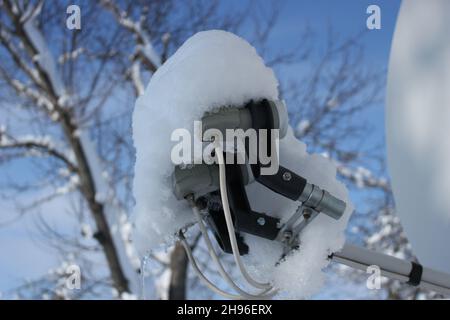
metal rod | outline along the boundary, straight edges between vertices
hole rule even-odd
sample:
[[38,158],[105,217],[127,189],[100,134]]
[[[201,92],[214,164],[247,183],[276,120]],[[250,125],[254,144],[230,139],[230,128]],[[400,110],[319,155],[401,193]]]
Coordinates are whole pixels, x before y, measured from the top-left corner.
[[[412,262],[404,260],[359,247],[346,243],[341,251],[337,252],[332,255],[332,260],[337,262],[359,270],[366,271],[367,267],[375,265],[379,267],[382,275],[392,279],[399,280],[403,282],[407,282],[410,280],[409,276],[413,267]],[[423,267],[423,269],[421,281],[418,286],[422,288],[429,289],[444,294],[450,295],[450,275],[442,272]]]

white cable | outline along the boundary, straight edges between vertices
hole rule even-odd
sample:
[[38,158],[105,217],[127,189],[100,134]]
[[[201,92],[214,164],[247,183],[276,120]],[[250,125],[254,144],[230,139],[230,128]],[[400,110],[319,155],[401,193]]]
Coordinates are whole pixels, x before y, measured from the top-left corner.
[[195,204],[191,203],[194,214],[198,222],[201,232],[203,236],[209,253],[211,257],[216,264],[218,268],[219,272],[225,281],[236,291],[244,298],[249,299],[265,299],[273,297],[276,292],[269,293],[271,288],[266,289],[260,293],[254,294],[249,293],[243,290],[232,280],[230,276],[225,270],[213,246],[199,211]]
[[264,289],[268,289],[272,288],[270,283],[261,283],[255,280],[248,274],[242,261],[240,255],[235,234],[235,232],[231,215],[227,193],[226,181],[226,177],[224,157],[220,146],[215,146],[215,153],[218,160],[219,170],[220,192],[222,201],[222,205],[224,212],[229,236],[232,248],[233,255],[236,263],[243,277],[252,285],[258,288]]
[[242,299],[242,296],[238,295],[231,294],[227,292],[224,291],[216,286],[209,280],[204,275],[199,268],[192,253],[192,251],[183,234],[180,231],[180,240],[184,248],[192,267],[193,267],[194,271],[197,275],[206,285],[208,287],[213,291],[220,295],[221,295],[229,299]]

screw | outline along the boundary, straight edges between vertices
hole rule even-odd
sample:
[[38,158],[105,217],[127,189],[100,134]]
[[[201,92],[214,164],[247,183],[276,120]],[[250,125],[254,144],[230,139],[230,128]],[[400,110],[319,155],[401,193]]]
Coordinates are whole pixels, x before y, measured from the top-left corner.
[[262,226],[265,225],[265,221],[266,222],[264,218],[262,217],[261,217],[257,219],[257,223]]
[[292,177],[292,176],[290,172],[287,171],[283,173],[282,177],[284,181],[290,181]]
[[311,209],[307,208],[306,207],[303,211],[303,215],[305,219],[309,219],[311,217],[312,213]]
[[285,231],[283,234],[284,241],[289,242],[292,237],[292,232],[290,231]]

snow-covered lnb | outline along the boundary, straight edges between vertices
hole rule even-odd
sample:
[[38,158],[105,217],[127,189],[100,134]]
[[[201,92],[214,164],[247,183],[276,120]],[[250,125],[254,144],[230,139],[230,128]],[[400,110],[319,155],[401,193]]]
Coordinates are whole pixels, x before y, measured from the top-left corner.
[[[178,240],[185,241],[204,227],[202,220],[215,222],[214,227],[231,233],[219,246],[226,252],[232,253],[244,279],[249,283],[247,288],[240,279],[231,279],[221,273],[230,287],[230,297],[261,297],[306,298],[318,292],[325,280],[324,268],[329,264],[329,255],[341,249],[345,241],[344,232],[353,208],[344,185],[336,180],[336,167],[331,160],[320,155],[307,153],[305,144],[297,139],[288,123],[286,108],[279,96],[277,80],[273,72],[247,41],[231,33],[218,30],[198,32],[186,41],[153,75],[144,93],[137,99],[133,115],[133,135],[136,157],[133,191],[135,199],[133,240],[139,252],[144,255],[163,246],[168,247]],[[277,163],[276,170],[268,175],[260,174],[270,164],[261,162],[257,152],[254,164],[247,161],[253,154],[245,144],[240,151],[230,148],[222,137],[205,142],[204,137],[196,132],[194,123],[205,120],[212,115],[204,129],[254,129],[259,142],[266,141],[264,154],[275,156],[266,158]],[[179,130],[189,132],[188,149],[193,146],[193,152],[183,153],[181,164],[173,162],[173,152],[179,142],[172,135]],[[284,238],[289,230],[283,229],[300,212],[307,222],[295,236],[295,246],[286,252],[286,244],[293,240]],[[182,194],[179,188],[191,177],[194,172],[197,183],[189,185],[194,191]],[[236,214],[243,208],[251,209],[247,218],[236,222]],[[319,214],[330,208],[336,209],[337,215]],[[225,166],[225,160],[231,153],[231,159],[241,160]],[[217,161],[205,164],[205,153]],[[260,135],[258,129],[270,129],[268,134]],[[210,247],[207,239],[197,245]],[[276,135],[270,134],[272,128],[278,130]],[[235,227],[239,236],[234,238]],[[251,290],[252,286],[263,291]],[[174,185],[174,176],[179,179]],[[230,212],[235,215],[232,221]]]

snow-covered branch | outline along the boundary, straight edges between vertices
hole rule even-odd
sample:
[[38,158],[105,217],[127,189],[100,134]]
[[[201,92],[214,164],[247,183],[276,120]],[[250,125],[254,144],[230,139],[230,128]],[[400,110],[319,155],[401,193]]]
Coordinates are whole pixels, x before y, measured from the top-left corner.
[[12,36],[0,22],[0,42],[9,53],[11,55],[12,59],[19,69],[23,70],[28,77],[33,81],[36,86],[41,87],[43,86],[43,82],[37,70],[29,65],[27,63],[23,58],[20,53],[18,48],[14,44],[11,38]]
[[0,66],[0,74],[7,84],[16,91],[17,95],[27,98],[40,108],[43,108],[44,111],[49,114],[51,119],[55,121],[59,119],[59,114],[57,110],[55,110],[55,106],[46,95],[41,92],[43,91],[38,91],[16,79],[12,79],[6,71]]
[[81,47],[69,52],[66,52],[63,54],[58,58],[58,62],[59,64],[63,64],[69,61],[77,59],[79,56],[86,52],[85,48]]
[[132,63],[131,69],[130,67],[129,72],[129,76],[133,85],[136,95],[137,96],[139,96],[143,94],[145,89],[142,81],[141,74],[141,65],[139,60],[137,60]]
[[[11,56],[20,60],[15,62],[35,85],[34,89],[30,88],[7,74],[5,70],[1,69],[1,74],[12,88],[34,102],[44,101],[50,116],[57,110],[57,118],[53,119],[60,125],[73,155],[76,165],[69,163],[71,167],[76,168],[79,179],[79,189],[85,200],[96,224],[99,243],[103,248],[115,288],[120,293],[137,290],[135,268],[131,266],[125,251],[120,249],[124,246],[120,233],[111,229],[115,226],[122,225],[119,220],[119,216],[115,213],[115,203],[99,201],[97,194],[98,188],[106,183],[103,178],[101,165],[98,161],[99,157],[97,152],[87,135],[80,136],[75,112],[70,109],[71,97],[66,94],[70,91],[65,88],[61,73],[49,46],[36,21],[42,9],[42,1],[33,7],[29,6],[24,9],[18,8],[15,2],[10,0],[6,0],[0,3],[10,18],[15,30],[14,34],[19,42],[23,43],[24,52],[16,56],[14,51],[8,50]],[[66,162],[67,158],[46,141],[8,139],[3,144],[3,148],[27,148],[43,151]],[[35,70],[31,76],[24,67],[26,57],[33,63]],[[43,83],[38,83],[34,77],[41,79]]]
[[387,192],[392,192],[388,181],[386,178],[380,177],[375,176],[371,171],[364,167],[360,166],[356,168],[351,168],[348,166],[341,164],[337,164],[337,168],[338,174],[347,179],[353,182],[357,187],[362,188],[366,187],[373,188],[377,188]]
[[135,35],[137,44],[134,52],[132,56],[132,60],[140,59],[143,65],[151,71],[154,72],[161,66],[161,56],[156,51],[150,37],[143,27],[142,28],[143,17],[135,21],[129,16],[127,12],[123,10],[112,0],[102,0],[101,2],[104,7],[112,13],[118,23],[130,32]]
[[64,152],[57,149],[50,136],[41,137],[27,136],[18,138],[14,138],[11,136],[6,134],[6,132],[0,132],[0,150],[15,149],[23,149],[36,150],[61,161],[66,165],[69,170],[76,173],[78,169],[76,165],[71,161],[69,156]]

